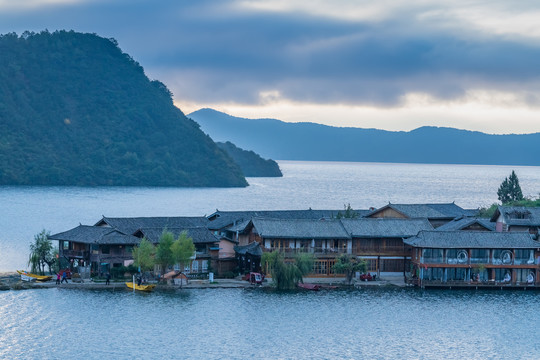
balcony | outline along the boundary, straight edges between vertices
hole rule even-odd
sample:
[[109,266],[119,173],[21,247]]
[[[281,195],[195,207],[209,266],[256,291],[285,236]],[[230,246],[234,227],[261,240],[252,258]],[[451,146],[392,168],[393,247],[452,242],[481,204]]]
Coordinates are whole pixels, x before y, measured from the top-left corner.
[[62,253],[62,255],[68,258],[73,258],[84,259],[88,258],[89,254],[89,251],[68,250],[63,250]]

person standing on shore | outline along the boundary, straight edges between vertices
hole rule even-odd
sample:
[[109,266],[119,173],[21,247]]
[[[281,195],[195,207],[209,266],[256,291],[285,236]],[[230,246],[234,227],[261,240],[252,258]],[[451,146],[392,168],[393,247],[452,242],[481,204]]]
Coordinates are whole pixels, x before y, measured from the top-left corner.
[[57,275],[56,282],[57,285],[60,284],[61,278],[60,272],[59,272],[55,275]]
[[62,274],[61,284],[62,283],[65,281],[67,284],[68,282],[67,277],[67,273],[65,270]]
[[106,285],[109,285],[110,284],[110,280],[111,276],[109,272],[108,272],[106,276]]

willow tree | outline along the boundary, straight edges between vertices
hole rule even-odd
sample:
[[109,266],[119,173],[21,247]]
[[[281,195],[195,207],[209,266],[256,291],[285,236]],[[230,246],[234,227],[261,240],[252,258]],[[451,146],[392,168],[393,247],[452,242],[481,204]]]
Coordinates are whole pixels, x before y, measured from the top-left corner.
[[303,281],[303,276],[304,276],[312,271],[314,259],[312,254],[303,253],[296,256],[294,263],[285,262],[282,254],[277,251],[269,253],[264,253],[262,259],[262,265],[270,270],[273,282],[276,288],[280,290],[288,290],[295,289],[298,283]]
[[132,252],[134,260],[134,264],[139,267],[139,270],[143,272],[152,270],[154,266],[155,262],[155,249],[152,243],[145,238],[143,238],[139,244],[139,245],[134,247]]
[[38,273],[44,276],[45,270],[45,266],[47,265],[51,274],[52,272],[52,267],[56,260],[55,250],[51,242],[48,237],[50,235],[49,231],[43,230],[39,233],[34,236],[34,242],[30,246],[30,252],[28,264],[31,268],[31,273]]

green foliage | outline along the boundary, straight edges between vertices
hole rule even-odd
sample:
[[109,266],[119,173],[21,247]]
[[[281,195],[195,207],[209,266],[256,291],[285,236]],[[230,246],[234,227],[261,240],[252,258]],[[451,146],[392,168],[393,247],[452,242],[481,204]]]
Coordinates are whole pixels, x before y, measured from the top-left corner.
[[282,177],[283,175],[278,165],[274,160],[268,159],[269,160],[264,159],[259,155],[252,151],[249,151],[239,148],[230,142],[223,143],[217,142],[217,146],[226,152],[240,167],[244,175],[248,177]]
[[155,260],[156,264],[161,265],[162,273],[166,271],[170,265],[173,265],[174,261],[172,246],[174,242],[174,234],[168,231],[164,230],[160,237],[159,242],[156,248],[156,253]]
[[127,54],[123,53],[114,39],[106,39],[93,34],[59,31],[52,33],[45,31],[39,33],[26,33],[19,37],[15,33],[0,35],[0,137],[0,185],[152,186],[247,186],[246,182],[238,165],[214,144],[211,138],[203,133],[197,123],[187,117],[173,105],[171,93],[163,83],[147,78],[142,67]]
[[51,242],[47,237],[51,234],[44,229],[38,234],[34,235],[34,242],[30,246],[30,252],[28,264],[31,268],[31,273],[38,273],[44,276],[45,272],[45,266],[47,265],[51,274],[53,265],[56,261],[55,250]]
[[491,218],[494,214],[497,209],[498,206],[499,205],[495,203],[486,208],[484,207],[480,208],[479,211],[478,216],[482,218]]
[[194,254],[196,249],[193,243],[193,239],[186,234],[188,233],[184,231],[179,235],[178,239],[174,241],[175,242],[171,245],[172,257],[174,262],[180,264],[182,270],[186,264],[190,262],[191,258]]
[[504,179],[497,192],[498,198],[502,203],[504,205],[515,202],[524,200],[521,188],[517,176],[513,170],[509,177]]
[[344,254],[339,257],[337,262],[334,264],[333,269],[336,273],[345,273],[348,284],[351,284],[354,273],[358,271],[365,273],[367,270],[367,263],[363,260],[354,258],[346,254]]
[[261,261],[264,266],[268,266],[272,277],[273,283],[278,290],[290,290],[295,289],[298,282],[303,282],[303,276],[311,272],[313,265],[314,257],[310,254],[301,254],[295,258],[295,263],[287,263],[285,262],[282,254],[277,251],[269,253],[264,253]]
[[346,205],[344,205],[344,211],[342,214],[341,211],[339,211],[336,216],[337,219],[346,218],[356,218],[360,216],[360,214],[353,210],[350,204],[350,203]]
[[152,270],[154,266],[155,260],[154,258],[155,254],[155,249],[151,242],[144,237],[139,244],[139,245],[134,247],[132,253],[134,260],[134,264],[140,268],[142,272]]
[[222,276],[219,277],[227,279],[232,279],[236,277],[235,273],[231,271],[227,271],[220,275]]

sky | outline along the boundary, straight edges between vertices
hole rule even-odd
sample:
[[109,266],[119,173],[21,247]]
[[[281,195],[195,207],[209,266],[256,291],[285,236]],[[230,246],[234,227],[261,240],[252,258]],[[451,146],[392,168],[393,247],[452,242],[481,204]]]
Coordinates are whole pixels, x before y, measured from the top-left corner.
[[245,118],[274,118],[289,122],[307,121],[336,126],[408,131],[423,126],[444,126],[499,134],[540,132],[540,2],[525,0],[517,2],[452,0],[429,1],[421,0],[398,1],[249,0],[190,1],[178,0],[0,0],[0,33],[50,30],[72,30],[92,33],[117,40],[121,49],[141,64],[149,78],[163,81],[173,93],[175,103],[185,114],[207,107]]

